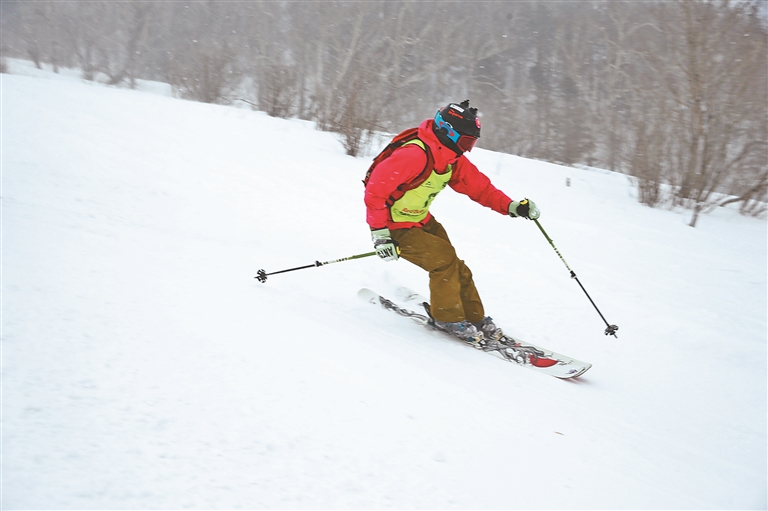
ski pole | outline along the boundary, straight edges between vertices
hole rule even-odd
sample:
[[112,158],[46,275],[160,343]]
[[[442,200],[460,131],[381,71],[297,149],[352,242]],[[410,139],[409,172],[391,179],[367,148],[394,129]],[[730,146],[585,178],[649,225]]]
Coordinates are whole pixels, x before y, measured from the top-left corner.
[[272,275],[294,271],[314,267],[318,267],[330,264],[372,256],[377,254],[377,252],[373,252],[365,253],[342,258],[324,262],[317,261],[313,264],[278,271],[269,273],[266,273],[264,269],[258,270],[256,279],[265,284],[268,275]]
[[538,219],[533,219],[537,226],[555,251],[570,273],[571,277],[577,282],[602,319],[605,323],[607,327],[605,330],[605,335],[612,335],[617,338],[616,331],[620,328],[616,325],[609,324],[599,309],[577,277],[574,271],[570,267],[560,252],[554,244],[552,239],[548,235],[539,222]]

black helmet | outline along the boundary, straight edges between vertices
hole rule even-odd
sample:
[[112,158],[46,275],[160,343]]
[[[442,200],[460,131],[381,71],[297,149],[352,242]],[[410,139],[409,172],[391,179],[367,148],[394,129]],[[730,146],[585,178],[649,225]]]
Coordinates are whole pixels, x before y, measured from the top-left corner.
[[459,104],[451,103],[436,112],[433,129],[441,143],[459,154],[471,150],[480,135],[481,124],[477,114],[477,109],[469,107],[469,99]]

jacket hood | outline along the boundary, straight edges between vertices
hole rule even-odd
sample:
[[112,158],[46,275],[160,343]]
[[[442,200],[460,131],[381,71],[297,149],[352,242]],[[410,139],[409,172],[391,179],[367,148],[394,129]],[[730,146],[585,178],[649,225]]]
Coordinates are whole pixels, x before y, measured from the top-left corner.
[[430,147],[435,163],[435,168],[440,169],[445,169],[448,164],[454,164],[461,156],[457,155],[454,151],[441,143],[437,137],[433,130],[434,123],[434,119],[428,119],[419,124],[419,130],[418,137]]

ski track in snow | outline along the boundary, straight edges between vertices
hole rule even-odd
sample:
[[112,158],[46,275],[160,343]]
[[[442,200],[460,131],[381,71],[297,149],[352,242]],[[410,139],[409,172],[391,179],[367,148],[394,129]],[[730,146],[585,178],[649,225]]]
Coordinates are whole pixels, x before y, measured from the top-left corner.
[[145,83],[136,92],[82,82],[72,71],[57,75],[14,59],[2,80],[2,504],[3,509],[228,508],[766,509],[766,271],[766,222],[724,208],[701,218],[696,229],[686,226],[689,213],[650,209],[638,204],[626,176],[596,169],[578,170],[477,149],[468,156],[513,198],[531,197],[542,209],[542,224],[610,323],[619,324],[618,339],[604,337],[602,321],[534,224],[496,214],[447,189],[432,208],[472,270],[489,314],[511,334],[594,365],[577,381],[562,381],[514,366],[360,301],[356,290],[367,286],[389,296],[402,284],[427,295],[427,275],[406,262],[385,263],[374,257],[273,276],[263,285],[253,278],[259,268],[272,271],[371,251],[360,182],[370,158],[348,158],[334,134],[316,131],[310,122],[278,120],[247,109],[172,99],[163,84]]

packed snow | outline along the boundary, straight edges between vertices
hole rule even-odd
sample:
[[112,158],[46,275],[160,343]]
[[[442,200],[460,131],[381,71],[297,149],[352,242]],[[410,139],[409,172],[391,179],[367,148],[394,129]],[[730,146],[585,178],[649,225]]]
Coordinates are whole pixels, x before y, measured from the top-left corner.
[[689,228],[689,212],[647,208],[638,203],[628,176],[597,169],[575,169],[475,148],[468,157],[512,198],[532,198],[543,212],[540,221],[608,321],[619,325],[618,339],[603,336],[604,323],[534,223],[497,214],[447,189],[432,208],[473,273],[488,313],[511,335],[593,364],[584,377],[562,381],[503,361],[357,299],[357,290],[367,286],[387,296],[402,285],[427,295],[428,275],[404,260],[388,263],[372,257],[270,276],[264,285],[253,278],[259,268],[271,272],[372,251],[360,184],[377,145],[361,158],[346,156],[337,137],[305,121],[276,119],[248,108],[197,103],[173,98],[163,84],[145,83],[136,91],[83,82],[74,72],[53,73],[15,60],[2,78],[2,509],[223,509],[258,508],[349,509],[765,509],[767,505],[767,220],[740,216],[735,208],[721,208]]

